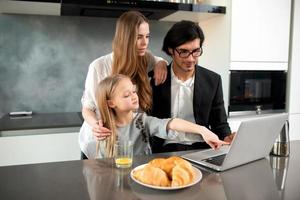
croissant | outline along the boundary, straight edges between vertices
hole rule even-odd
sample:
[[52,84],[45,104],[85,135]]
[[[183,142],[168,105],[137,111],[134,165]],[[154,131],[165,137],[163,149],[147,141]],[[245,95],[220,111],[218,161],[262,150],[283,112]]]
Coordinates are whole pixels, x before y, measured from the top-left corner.
[[192,168],[191,164],[187,162],[179,162],[172,170],[172,179],[171,186],[174,187],[186,185],[190,183],[194,180],[195,174],[194,170]]
[[153,165],[147,165],[142,169],[141,169],[134,171],[133,176],[138,180],[144,183],[156,186],[163,186],[167,187],[171,185],[170,181],[168,178],[167,174],[161,169],[157,167],[151,166]]
[[166,159],[164,158],[159,158],[151,160],[143,169],[140,169],[133,172],[133,176],[138,180],[144,183],[156,186],[170,186],[174,187],[186,185],[192,182],[195,176],[195,172],[191,164],[187,161],[177,156],[173,156]]
[[178,163],[183,161],[188,162],[177,156],[172,156],[167,159],[161,158],[154,159],[148,163],[151,165],[160,168],[167,173],[168,177],[171,178],[172,178],[172,170],[175,166]]
[[187,161],[179,157],[174,157],[176,158],[173,158],[175,165],[179,165],[186,169],[193,178],[195,177],[195,172],[190,162]]
[[176,165],[172,162],[168,162],[167,159],[161,158],[156,158],[158,159],[153,159],[153,160],[149,162],[149,165],[162,169],[166,173],[169,178],[171,178],[171,174],[172,168]]

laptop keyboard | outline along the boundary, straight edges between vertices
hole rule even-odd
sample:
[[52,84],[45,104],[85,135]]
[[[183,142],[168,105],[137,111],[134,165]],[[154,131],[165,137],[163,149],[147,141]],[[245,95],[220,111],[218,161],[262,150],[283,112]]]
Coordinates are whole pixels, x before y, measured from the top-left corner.
[[222,155],[217,156],[205,159],[202,161],[205,161],[212,164],[216,165],[221,166],[226,156],[226,154],[222,154]]

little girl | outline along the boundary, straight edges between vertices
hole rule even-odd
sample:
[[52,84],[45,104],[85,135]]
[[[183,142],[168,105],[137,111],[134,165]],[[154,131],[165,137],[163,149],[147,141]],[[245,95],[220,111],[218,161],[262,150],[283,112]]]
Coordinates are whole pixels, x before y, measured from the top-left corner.
[[96,96],[103,126],[111,130],[110,135],[103,135],[103,139],[97,142],[96,154],[100,157],[110,157],[114,156],[114,145],[117,140],[122,141],[131,140],[133,143],[133,151],[134,155],[145,154],[151,154],[151,149],[149,141],[150,135],[154,135],[166,139],[166,138],[175,139],[179,133],[174,132],[173,134],[169,134],[167,130],[174,130],[180,132],[188,132],[201,135],[206,143],[210,145],[214,149],[218,149],[221,145],[229,143],[219,140],[218,136],[205,127],[178,118],[160,119],[148,116],[144,113],[135,112],[139,109],[139,102],[135,87],[131,81],[127,76],[118,74],[110,76],[101,81],[97,89]]

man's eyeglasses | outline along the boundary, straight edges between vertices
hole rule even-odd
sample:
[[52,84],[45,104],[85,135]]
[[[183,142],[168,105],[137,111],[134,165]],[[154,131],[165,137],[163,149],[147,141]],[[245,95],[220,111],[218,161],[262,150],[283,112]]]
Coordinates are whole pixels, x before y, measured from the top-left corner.
[[203,52],[202,49],[202,48],[195,49],[192,51],[187,50],[183,49],[177,50],[175,47],[175,51],[179,54],[179,57],[184,58],[188,58],[191,54],[193,57],[197,57],[201,56],[202,52]]

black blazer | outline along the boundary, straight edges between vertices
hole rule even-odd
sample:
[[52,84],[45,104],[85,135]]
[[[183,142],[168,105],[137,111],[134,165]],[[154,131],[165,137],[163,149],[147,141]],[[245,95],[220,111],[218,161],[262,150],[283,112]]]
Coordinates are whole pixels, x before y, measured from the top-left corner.
[[[213,132],[218,135],[220,139],[225,139],[223,138],[231,133],[230,128],[227,122],[227,117],[224,105],[221,76],[216,73],[197,65],[195,67],[194,94],[193,97],[193,107],[195,122],[200,125],[206,126],[208,128]],[[153,101],[152,110],[150,115],[160,118],[171,118],[171,73],[170,71],[171,67],[171,63],[168,67],[168,72],[166,81],[162,85],[155,86],[154,79],[151,79],[151,84],[153,92]]]

